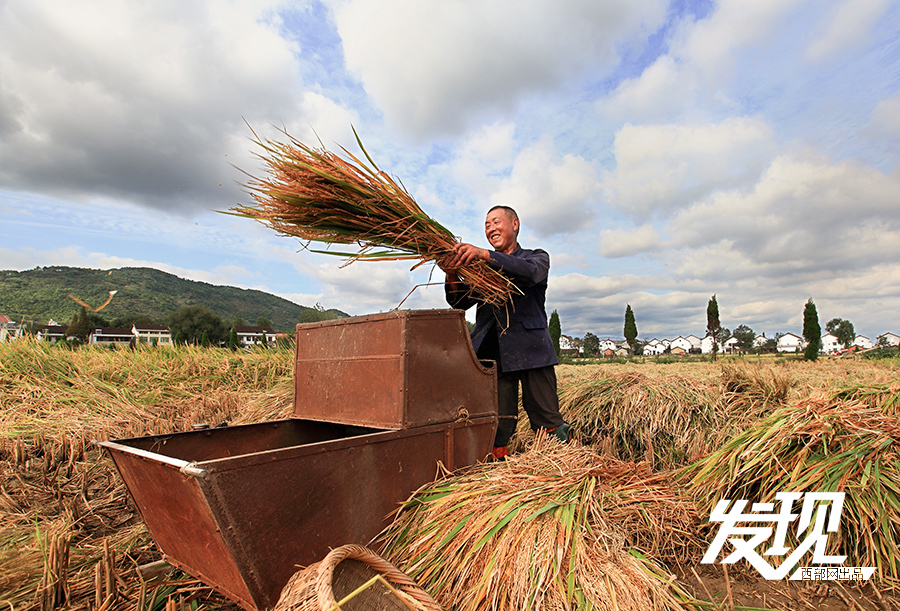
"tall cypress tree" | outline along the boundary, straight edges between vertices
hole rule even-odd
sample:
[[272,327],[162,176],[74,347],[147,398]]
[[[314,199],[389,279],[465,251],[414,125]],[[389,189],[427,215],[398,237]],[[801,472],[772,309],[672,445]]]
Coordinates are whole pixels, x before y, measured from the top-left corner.
[[636,341],[638,334],[638,332],[633,311],[629,303],[627,305],[625,313],[624,332],[624,336],[630,348],[632,354],[636,354]]
[[821,346],[821,328],[818,321],[817,309],[811,297],[805,304],[803,316],[803,336],[807,343],[804,355],[805,360],[813,361],[817,360]]
[[561,327],[559,317],[557,311],[553,310],[549,320],[549,330],[557,357],[560,355],[560,345]]
[[712,339],[712,360],[715,361],[718,347],[718,336],[721,330],[718,306],[715,293],[709,300],[707,308],[707,333]]

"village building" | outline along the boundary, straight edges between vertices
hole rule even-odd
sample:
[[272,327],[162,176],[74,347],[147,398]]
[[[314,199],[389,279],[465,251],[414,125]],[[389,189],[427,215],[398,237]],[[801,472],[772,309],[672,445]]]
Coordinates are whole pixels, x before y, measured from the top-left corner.
[[173,344],[171,333],[169,327],[164,325],[142,324],[134,324],[131,331],[133,335],[138,343],[144,343],[152,345],[169,346]]
[[867,336],[857,335],[852,342],[852,346],[855,346],[863,350],[867,350],[874,347],[873,343]]
[[779,337],[776,344],[776,350],[781,353],[795,353],[800,352],[806,347],[803,338],[792,333],[786,333]]
[[900,346],[900,335],[891,332],[887,332],[878,336],[876,340],[876,345],[883,343],[885,343],[889,346]]
[[824,354],[835,354],[843,350],[843,345],[841,344],[836,336],[830,333],[827,333],[821,337],[821,346],[820,351]]
[[88,344],[93,345],[117,345],[127,347],[136,339],[131,329],[127,328],[94,328],[88,336]]
[[243,348],[258,347],[256,346],[267,347],[276,347],[276,335],[273,329],[267,326],[235,326],[233,328],[237,336],[239,346]]

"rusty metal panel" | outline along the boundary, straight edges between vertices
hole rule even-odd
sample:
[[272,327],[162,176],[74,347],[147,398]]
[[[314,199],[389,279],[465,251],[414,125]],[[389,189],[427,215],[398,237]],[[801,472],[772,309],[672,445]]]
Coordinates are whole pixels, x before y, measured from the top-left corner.
[[482,366],[474,352],[461,310],[406,310],[299,325],[296,336],[294,413],[299,418],[393,429],[400,429],[452,421],[460,418],[496,414],[496,376],[493,368]]
[[435,478],[438,460],[451,469],[476,462],[490,451],[496,425],[496,415],[393,432],[297,419],[101,443],[112,455],[155,540],[171,562],[207,582],[247,609],[264,609],[275,605],[281,590],[298,566],[321,560],[331,548],[348,543],[367,543],[388,524],[387,516],[417,488]]
[[245,606],[253,602],[241,570],[219,528],[219,518],[210,507],[197,479],[181,472],[184,461],[164,461],[157,457],[135,454],[128,446],[104,441],[103,446],[109,451],[155,543],[166,555],[169,562],[218,589],[224,595]]

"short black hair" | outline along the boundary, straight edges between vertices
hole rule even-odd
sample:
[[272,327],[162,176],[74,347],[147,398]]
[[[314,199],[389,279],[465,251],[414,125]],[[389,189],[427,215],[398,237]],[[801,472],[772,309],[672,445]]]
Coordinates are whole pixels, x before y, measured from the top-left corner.
[[[497,205],[489,209],[487,213],[488,214],[495,210],[499,209],[505,211],[509,218],[514,219],[520,223],[518,215],[514,209],[508,206],[501,205]],[[519,230],[518,227],[515,232],[516,237],[518,236]]]

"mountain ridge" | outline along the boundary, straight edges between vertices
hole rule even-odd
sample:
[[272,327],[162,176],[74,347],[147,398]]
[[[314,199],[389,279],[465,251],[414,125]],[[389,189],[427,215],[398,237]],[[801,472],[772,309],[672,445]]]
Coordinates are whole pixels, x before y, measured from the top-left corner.
[[253,325],[260,317],[268,319],[275,331],[286,332],[294,331],[296,323],[349,316],[339,310],[305,306],[263,291],[190,280],[159,270],[143,267],[127,267],[102,270],[98,269],[58,266],[48,266],[23,271],[0,270],[0,314],[6,314],[14,320],[43,325],[51,319],[66,325],[82,307],[73,297],[95,309],[108,300],[110,291],[116,291],[109,304],[97,313],[109,321],[129,316],[144,315],[161,322],[184,306],[204,305],[228,323],[240,316],[244,324]]

